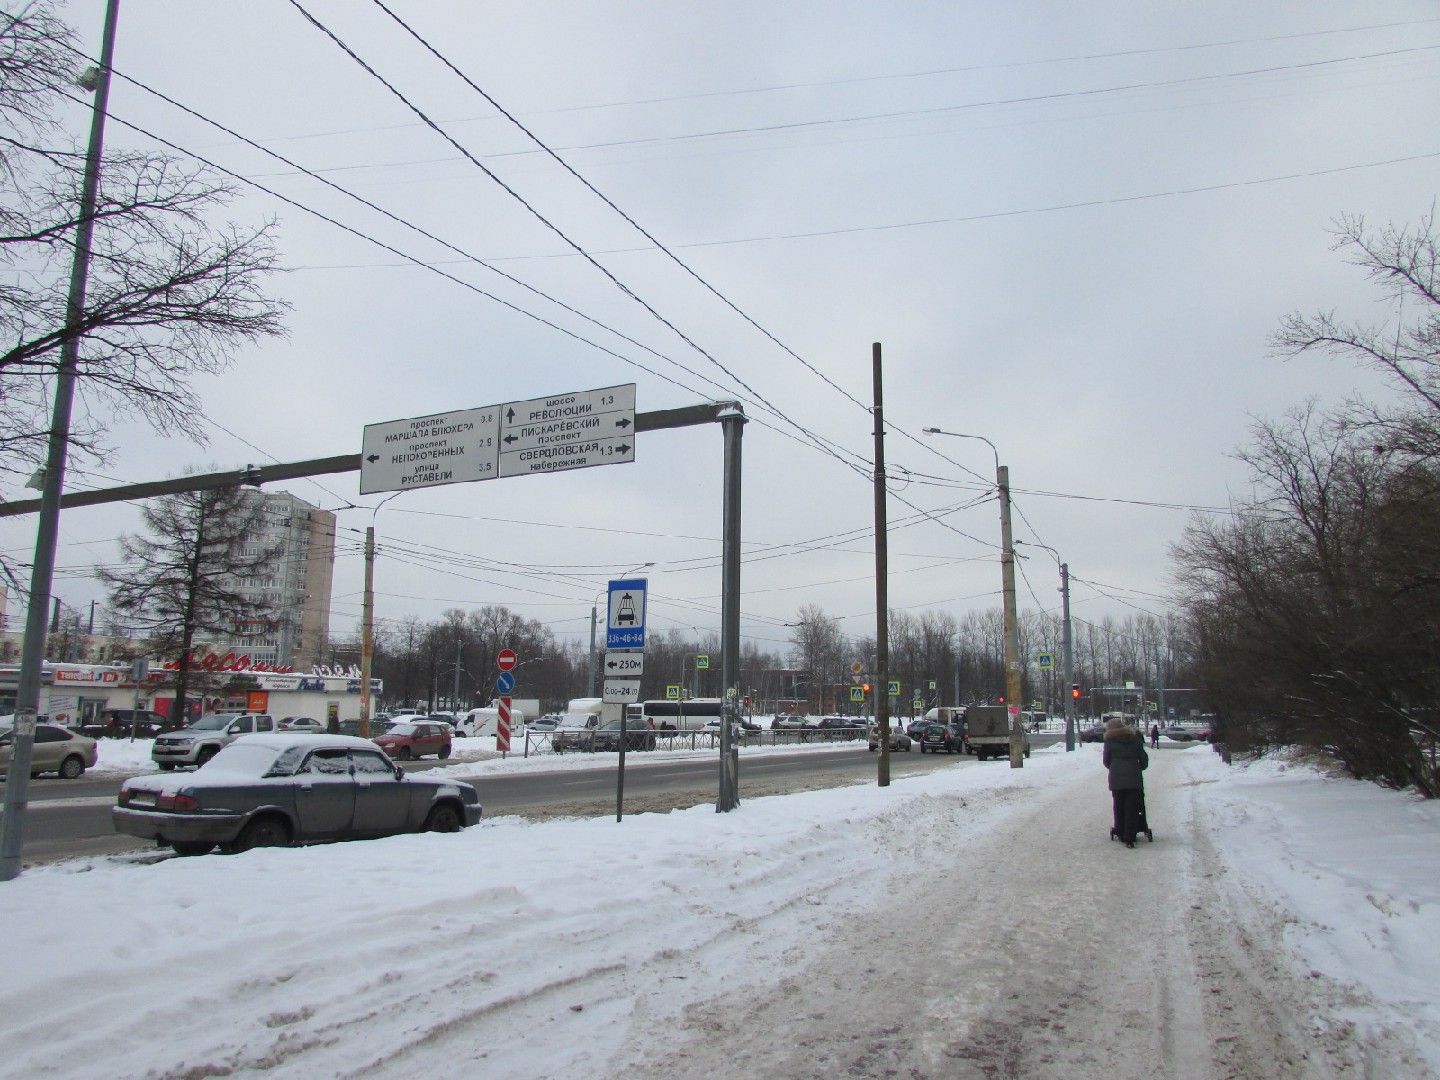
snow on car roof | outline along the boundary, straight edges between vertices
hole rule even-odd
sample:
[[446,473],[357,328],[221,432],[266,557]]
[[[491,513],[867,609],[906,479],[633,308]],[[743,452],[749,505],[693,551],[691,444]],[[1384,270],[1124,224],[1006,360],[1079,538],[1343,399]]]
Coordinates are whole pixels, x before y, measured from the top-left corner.
[[273,747],[278,750],[300,745],[307,748],[324,747],[363,749],[375,750],[375,744],[372,740],[356,736],[298,731],[246,734],[235,741],[253,745]]

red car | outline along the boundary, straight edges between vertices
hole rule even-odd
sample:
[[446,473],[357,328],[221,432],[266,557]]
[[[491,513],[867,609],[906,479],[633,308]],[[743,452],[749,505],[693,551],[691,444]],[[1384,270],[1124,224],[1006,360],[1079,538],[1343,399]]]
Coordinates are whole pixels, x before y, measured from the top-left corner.
[[433,754],[443,760],[451,756],[452,738],[448,725],[417,720],[395,723],[383,734],[372,740],[397,760],[408,760]]

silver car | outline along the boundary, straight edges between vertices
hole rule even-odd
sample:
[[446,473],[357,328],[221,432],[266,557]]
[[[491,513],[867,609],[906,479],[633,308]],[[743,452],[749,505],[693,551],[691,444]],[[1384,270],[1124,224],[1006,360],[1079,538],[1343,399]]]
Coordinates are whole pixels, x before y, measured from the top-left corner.
[[482,811],[475,788],[466,782],[405,773],[372,741],[350,736],[280,733],[240,736],[193,774],[134,776],[123,784],[111,817],[116,831],[156,841],[183,855],[203,854],[218,845],[226,853],[305,842],[362,838],[421,831],[452,832],[479,822]]
[[[97,760],[96,740],[56,724],[36,723],[33,743],[31,771],[32,777],[42,773],[55,773],[63,779],[75,779],[82,775],[86,768],[94,767]],[[8,772],[13,748],[14,734],[13,729],[0,730],[0,772]]]

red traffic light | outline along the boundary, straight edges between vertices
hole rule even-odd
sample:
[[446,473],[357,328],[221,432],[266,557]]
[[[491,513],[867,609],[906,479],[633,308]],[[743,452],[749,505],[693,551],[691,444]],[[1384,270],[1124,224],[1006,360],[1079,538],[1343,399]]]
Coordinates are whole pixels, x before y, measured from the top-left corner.
[[871,686],[868,682],[862,684],[862,691],[867,694],[871,691]]
[[1077,699],[1081,698],[1081,691],[1078,684],[1072,684],[1071,692],[1072,698]]
[[1004,704],[1006,699],[1002,694],[1001,696],[997,697],[997,703]]

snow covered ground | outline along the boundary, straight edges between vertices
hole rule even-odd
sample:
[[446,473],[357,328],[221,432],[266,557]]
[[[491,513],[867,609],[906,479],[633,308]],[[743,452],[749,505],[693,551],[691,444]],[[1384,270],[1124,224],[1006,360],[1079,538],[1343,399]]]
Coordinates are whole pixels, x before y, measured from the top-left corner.
[[[1434,1077],[1440,1066],[1440,805],[1275,762],[1229,769],[1205,745],[1154,752],[1146,786],[1155,843],[1128,850],[1107,840],[1110,810],[1097,748],[1037,750],[1023,770],[970,761],[895,782],[745,800],[738,812],[688,811],[537,823],[499,817],[463,833],[154,862],[152,856],[99,858],[40,867],[1,887],[11,924],[25,928],[0,953],[0,1077],[467,1075],[486,1077],[868,1076],[1181,1077]],[[495,770],[594,767],[582,757],[457,763],[481,788]]]

